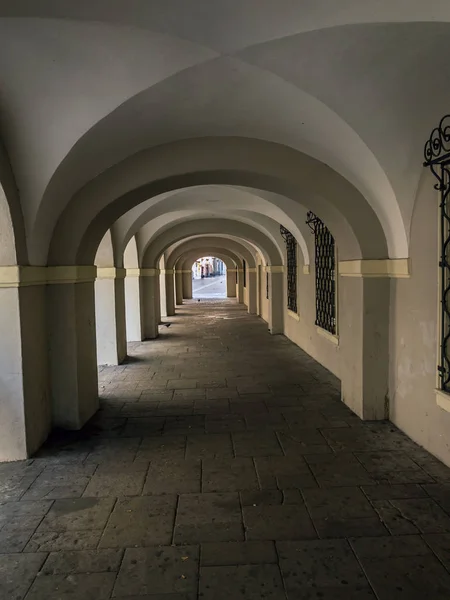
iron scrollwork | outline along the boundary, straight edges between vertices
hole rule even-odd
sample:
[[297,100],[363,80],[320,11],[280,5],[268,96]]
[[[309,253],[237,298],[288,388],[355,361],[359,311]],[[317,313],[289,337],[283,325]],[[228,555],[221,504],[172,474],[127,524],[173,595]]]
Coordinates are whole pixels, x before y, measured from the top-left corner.
[[441,120],[438,126],[433,129],[424,147],[424,166],[430,168],[437,180],[434,188],[440,192],[440,257],[439,261],[441,294],[440,337],[440,357],[438,369],[442,390],[450,392],[450,207],[449,203],[450,191],[450,115],[446,115]]
[[280,225],[280,232],[286,244],[287,254],[287,301],[288,309],[296,313],[297,313],[297,243],[296,239],[292,233],[282,225]]
[[310,228],[315,237],[315,277],[316,299],[316,317],[315,324],[323,329],[334,335],[336,334],[336,285],[335,242],[333,236],[320,218],[315,215],[311,210],[307,214],[306,223]]

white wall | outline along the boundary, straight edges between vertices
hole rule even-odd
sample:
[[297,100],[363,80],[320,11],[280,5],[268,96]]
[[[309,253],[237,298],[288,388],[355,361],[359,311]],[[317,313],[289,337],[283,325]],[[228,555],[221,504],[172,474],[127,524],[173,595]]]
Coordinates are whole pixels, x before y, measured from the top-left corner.
[[439,407],[436,402],[435,390],[437,383],[436,372],[438,348],[438,294],[438,231],[439,197],[433,186],[436,182],[432,176],[424,171],[418,193],[412,222],[411,237],[411,278],[402,280],[393,280],[391,285],[390,388],[390,419],[413,439],[450,466],[450,414]]

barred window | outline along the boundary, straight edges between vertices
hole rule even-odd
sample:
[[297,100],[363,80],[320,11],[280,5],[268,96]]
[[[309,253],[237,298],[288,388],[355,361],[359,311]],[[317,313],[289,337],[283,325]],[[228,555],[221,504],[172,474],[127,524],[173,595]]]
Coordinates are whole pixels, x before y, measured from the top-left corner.
[[450,394],[450,262],[450,139],[449,135],[450,127],[450,115],[445,115],[433,130],[424,147],[424,166],[430,168],[437,181],[434,188],[439,191],[439,298],[440,302],[439,319],[439,332],[440,344],[437,367],[439,379],[439,388]]
[[311,211],[307,213],[307,223],[313,232],[315,239],[315,280],[316,302],[316,317],[315,324],[325,330],[334,335],[336,334],[336,275],[335,242],[333,236],[323,222]]
[[297,313],[297,241],[291,232],[284,227],[280,225],[280,232],[284,239],[286,244],[287,256],[287,309]]

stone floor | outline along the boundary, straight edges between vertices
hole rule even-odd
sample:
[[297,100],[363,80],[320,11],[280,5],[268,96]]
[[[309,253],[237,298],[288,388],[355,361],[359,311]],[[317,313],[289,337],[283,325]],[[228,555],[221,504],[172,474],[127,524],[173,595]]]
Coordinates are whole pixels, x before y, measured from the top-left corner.
[[450,596],[450,471],[388,423],[362,423],[339,400],[338,381],[283,336],[270,337],[265,324],[232,302],[191,303],[182,308],[157,341],[131,345],[128,364],[100,370],[102,409],[82,432],[55,436],[33,461],[0,465],[0,598],[6,600],[100,600],[112,598],[143,600],[372,600],[448,600]]

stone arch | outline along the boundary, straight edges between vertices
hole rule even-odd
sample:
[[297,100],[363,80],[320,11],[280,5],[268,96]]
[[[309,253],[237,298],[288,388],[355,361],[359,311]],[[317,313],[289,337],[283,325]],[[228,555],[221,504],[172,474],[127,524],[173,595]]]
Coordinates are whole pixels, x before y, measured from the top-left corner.
[[176,189],[204,184],[235,185],[267,190],[301,202],[313,210],[326,222],[336,239],[344,258],[369,258],[404,257],[407,253],[407,240],[400,214],[386,235],[375,213],[360,193],[347,181],[326,165],[301,153],[274,143],[240,138],[202,138],[177,142],[139,153],[99,175],[75,195],[57,224],[51,242],[49,259],[52,264],[90,263],[103,233],[124,213],[149,198]]

